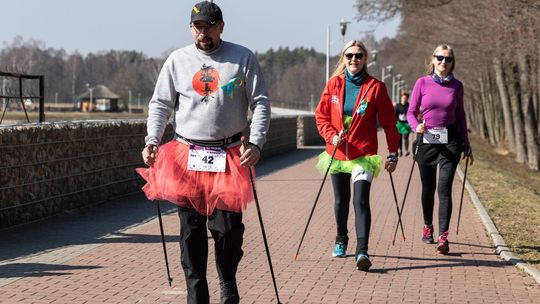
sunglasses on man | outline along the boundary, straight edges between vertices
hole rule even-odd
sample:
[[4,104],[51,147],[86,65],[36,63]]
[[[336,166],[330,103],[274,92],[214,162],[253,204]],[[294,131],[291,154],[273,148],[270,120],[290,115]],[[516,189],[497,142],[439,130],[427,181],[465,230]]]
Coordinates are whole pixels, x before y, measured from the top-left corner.
[[354,58],[358,59],[356,60],[361,60],[363,58],[364,54],[362,53],[348,53],[344,54],[344,55],[347,60],[352,60]]
[[448,63],[452,63],[453,61],[453,57],[448,57],[440,55],[432,55],[438,60],[436,61],[442,62],[444,60]]

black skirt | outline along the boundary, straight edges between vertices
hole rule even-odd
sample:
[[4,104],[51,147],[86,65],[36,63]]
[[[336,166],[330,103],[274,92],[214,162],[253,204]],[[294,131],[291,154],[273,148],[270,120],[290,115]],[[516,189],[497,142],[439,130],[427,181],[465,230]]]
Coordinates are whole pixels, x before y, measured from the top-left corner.
[[457,125],[454,124],[447,126],[448,132],[448,144],[427,144],[422,142],[422,138],[418,136],[413,145],[413,151],[416,151],[416,145],[420,144],[417,151],[416,160],[420,165],[433,165],[438,164],[441,159],[443,158],[452,162],[459,162],[461,154],[463,151],[463,142],[458,133]]

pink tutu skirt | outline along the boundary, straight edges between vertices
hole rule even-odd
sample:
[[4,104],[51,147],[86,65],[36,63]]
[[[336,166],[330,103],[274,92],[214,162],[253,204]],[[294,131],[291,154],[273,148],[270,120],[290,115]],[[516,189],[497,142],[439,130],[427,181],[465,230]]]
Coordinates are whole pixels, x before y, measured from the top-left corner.
[[189,145],[183,143],[176,140],[173,140],[159,147],[154,165],[149,168],[137,168],[136,171],[148,182],[141,188],[149,200],[166,200],[182,207],[192,208],[204,215],[211,215],[215,208],[226,211],[241,212],[246,209],[247,203],[253,201],[253,197],[248,168],[240,166],[240,145],[227,149],[226,166],[225,172],[213,172],[195,171],[187,169],[189,150]]

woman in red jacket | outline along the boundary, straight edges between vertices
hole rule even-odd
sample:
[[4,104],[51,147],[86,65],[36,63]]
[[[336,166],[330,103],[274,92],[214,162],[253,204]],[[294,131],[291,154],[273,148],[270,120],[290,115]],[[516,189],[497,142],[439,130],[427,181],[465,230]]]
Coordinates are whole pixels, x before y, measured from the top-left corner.
[[336,148],[334,160],[329,170],[334,190],[337,233],[333,255],[335,257],[345,257],[348,244],[348,236],[347,223],[351,193],[351,179],[353,184],[353,201],[357,242],[355,257],[357,269],[367,271],[371,265],[368,253],[368,244],[371,219],[369,196],[372,178],[377,176],[382,166],[381,156],[377,155],[378,150],[377,133],[377,119],[384,129],[389,153],[384,168],[390,173],[394,171],[397,163],[397,153],[399,137],[396,127],[396,119],[393,106],[384,84],[371,76],[366,71],[368,52],[362,42],[354,40],[347,43],[341,51],[340,58],[332,77],[327,82],[315,114],[319,132],[326,142],[326,151],[320,155],[317,167],[323,173],[331,163],[331,156]]

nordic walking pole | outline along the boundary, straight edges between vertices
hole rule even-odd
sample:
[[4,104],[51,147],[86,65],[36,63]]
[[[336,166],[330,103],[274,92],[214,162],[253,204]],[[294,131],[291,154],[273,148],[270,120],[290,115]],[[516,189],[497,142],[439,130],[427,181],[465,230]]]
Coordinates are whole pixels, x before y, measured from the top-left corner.
[[[309,216],[303,233],[294,258],[296,261],[302,244],[306,233],[310,222],[314,212],[316,206],[320,195],[324,185],[326,178],[328,174],[338,147],[338,145],[337,144],[334,148],[329,165],[325,173],[320,187],[314,203]],[[343,132],[340,132],[340,137],[342,133]]]
[[170,275],[169,265],[168,260],[166,246],[163,226],[161,212],[159,202],[158,200],[154,200],[155,204],[156,204],[159,222],[160,229],[162,242],[165,260],[167,274],[169,286],[172,286],[172,280],[173,280]]
[[[256,206],[259,221],[263,238],[265,248],[271,275],[275,292],[277,301],[278,304],[283,304],[280,302],[278,290],[276,282],[272,264],[269,248],[265,231],[259,203],[257,195],[253,176],[252,171],[252,166],[248,167],[251,185]],[[243,136],[241,140],[245,149],[247,149],[247,144]]]
[[465,170],[464,173],[462,186],[460,202],[457,225],[456,230],[456,235],[458,235],[459,231],[459,226],[461,213],[463,200],[464,193],[466,180],[467,172],[469,161],[469,156],[466,156]]
[[[400,225],[402,233],[403,240],[405,241],[406,239],[404,232],[404,228],[403,227],[401,218],[401,214],[395,188],[393,180],[393,177],[391,172],[389,172],[390,179],[393,192],[394,200],[398,216],[398,224]],[[395,235],[394,238],[392,242],[394,246],[395,240]]]
[[[413,161],[408,179],[407,183],[406,188],[401,206],[401,207],[398,211],[399,217],[401,217],[406,200],[412,176],[414,170],[414,166],[416,162],[417,155],[419,146],[420,146],[423,136],[422,134],[417,136],[417,144],[414,153],[413,157]],[[397,233],[399,226],[399,222],[396,226],[393,239],[393,245],[394,245]],[[425,120],[423,123],[425,124]]]

